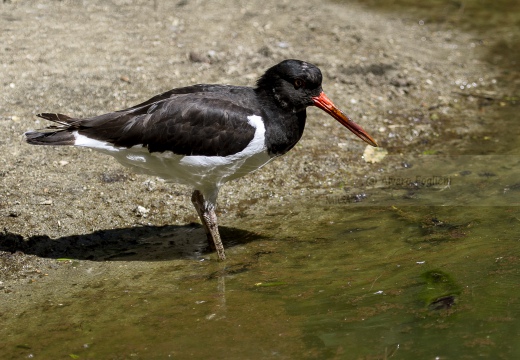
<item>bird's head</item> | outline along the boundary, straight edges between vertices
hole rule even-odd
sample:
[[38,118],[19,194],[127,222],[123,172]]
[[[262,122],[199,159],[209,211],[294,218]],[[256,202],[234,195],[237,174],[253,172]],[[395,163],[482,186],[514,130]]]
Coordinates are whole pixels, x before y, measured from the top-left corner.
[[267,70],[263,76],[257,81],[257,87],[264,90],[275,98],[277,105],[285,109],[297,112],[304,110],[306,107],[314,105],[312,98],[318,96],[321,92],[322,75],[320,69],[313,65],[299,60],[285,60]]
[[375,140],[360,126],[354,122],[338,108],[333,103],[325,94],[322,89],[322,75],[320,69],[314,65],[303,61],[290,59],[291,60],[285,60],[270,68],[261,76],[257,82],[257,90],[263,90],[267,95],[273,96],[278,106],[288,111],[297,112],[303,111],[307,106],[315,106],[325,111],[343,125],[364,141],[373,146],[377,146]]

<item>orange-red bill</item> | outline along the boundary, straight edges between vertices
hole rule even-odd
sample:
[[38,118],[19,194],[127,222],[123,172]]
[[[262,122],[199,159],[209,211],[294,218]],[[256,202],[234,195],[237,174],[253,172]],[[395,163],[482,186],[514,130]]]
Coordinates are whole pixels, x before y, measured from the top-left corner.
[[312,98],[314,105],[323,110],[333,117],[340,123],[352,132],[357,136],[367,143],[375,147],[378,146],[375,140],[359,125],[354,122],[345,114],[338,108],[334,105],[330,99],[326,96],[323,91],[319,96]]

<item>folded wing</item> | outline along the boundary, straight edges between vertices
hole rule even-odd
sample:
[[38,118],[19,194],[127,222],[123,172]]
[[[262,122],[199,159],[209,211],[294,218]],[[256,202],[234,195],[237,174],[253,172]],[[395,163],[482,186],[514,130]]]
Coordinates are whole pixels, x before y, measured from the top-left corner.
[[169,151],[181,155],[225,156],[242,151],[254,137],[255,129],[247,120],[248,116],[254,115],[254,110],[242,102],[237,94],[240,88],[230,87],[230,92],[221,91],[213,92],[210,85],[199,85],[186,88],[175,89],[157,96],[143,103],[127,109],[90,118],[78,119],[59,114],[45,113],[37,115],[58,124],[47,128],[45,132],[29,132],[25,134],[27,143],[42,145],[75,145],[78,135],[117,147],[130,148],[134,146],[143,146],[151,152],[162,152]]

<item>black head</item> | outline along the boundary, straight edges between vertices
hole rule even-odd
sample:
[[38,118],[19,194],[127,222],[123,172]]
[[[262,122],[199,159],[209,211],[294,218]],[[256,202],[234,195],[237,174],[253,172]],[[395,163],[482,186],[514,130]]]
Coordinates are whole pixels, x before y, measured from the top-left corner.
[[322,91],[321,85],[322,81],[322,75],[320,69],[314,65],[303,61],[290,59],[291,60],[285,60],[267,70],[260,78],[257,82],[257,90],[264,91],[268,94],[272,95],[279,106],[287,110],[298,112],[304,110],[306,107],[314,105],[312,98],[318,96]]
[[348,116],[335,106],[322,90],[322,75],[320,70],[314,65],[298,60],[285,60],[267,70],[265,74],[258,80],[256,91],[263,93],[271,99],[274,99],[275,103],[286,111],[297,112],[304,111],[306,107],[313,105],[323,110],[330,115],[364,141],[373,146],[377,146],[375,140],[360,126],[351,120]]

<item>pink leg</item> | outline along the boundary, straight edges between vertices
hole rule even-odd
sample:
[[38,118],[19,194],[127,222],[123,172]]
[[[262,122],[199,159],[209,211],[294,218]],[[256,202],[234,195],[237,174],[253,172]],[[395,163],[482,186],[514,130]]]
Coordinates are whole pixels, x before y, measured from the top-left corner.
[[216,250],[218,255],[219,260],[224,260],[226,259],[224,247],[222,243],[218,229],[217,218],[215,211],[215,205],[209,203],[205,201],[204,197],[199,190],[194,190],[191,200],[201,220],[205,230],[210,247]]

